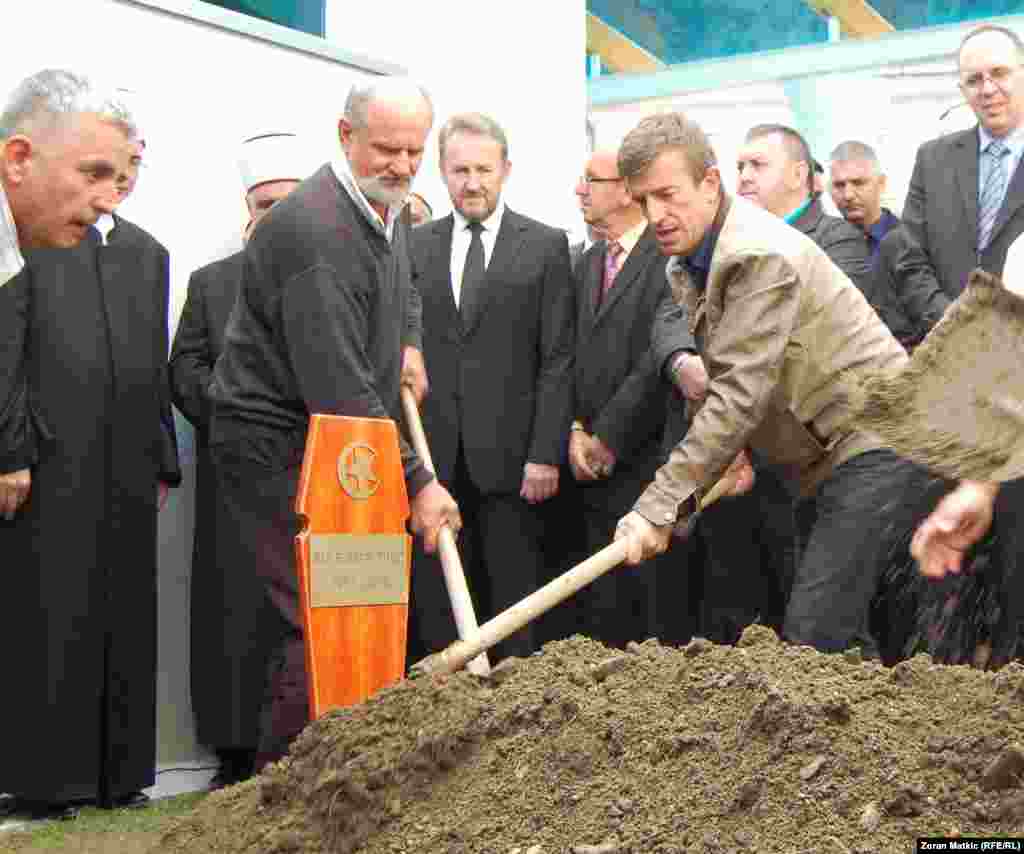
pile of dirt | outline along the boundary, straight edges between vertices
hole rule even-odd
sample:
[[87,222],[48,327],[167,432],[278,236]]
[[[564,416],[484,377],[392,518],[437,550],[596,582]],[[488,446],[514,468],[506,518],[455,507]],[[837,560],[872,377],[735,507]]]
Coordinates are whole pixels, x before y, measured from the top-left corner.
[[720,854],[729,852],[859,854],[913,851],[916,836],[1024,833],[1024,667],[1012,664],[996,673],[935,664],[924,655],[890,669],[861,660],[856,649],[836,656],[781,644],[769,629],[751,627],[734,649],[698,639],[679,650],[648,641],[621,653],[579,636],[549,645],[531,660],[506,662],[486,681],[464,673],[445,681],[409,680],[355,708],[331,714],[306,728],[288,758],[250,782],[207,798],[192,815],[179,819],[159,843],[160,852],[260,852],[266,854],[363,851],[375,854]]

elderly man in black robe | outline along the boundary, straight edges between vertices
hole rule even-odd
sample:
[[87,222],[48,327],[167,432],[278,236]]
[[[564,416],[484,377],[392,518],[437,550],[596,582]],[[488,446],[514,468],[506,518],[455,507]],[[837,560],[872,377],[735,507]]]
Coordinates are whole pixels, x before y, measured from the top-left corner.
[[0,713],[0,789],[16,796],[5,808],[68,816],[81,801],[112,807],[143,802],[141,791],[155,782],[157,513],[168,488],[180,479],[166,384],[168,256],[164,248],[140,228],[110,215],[131,185],[141,152],[131,118],[123,106],[97,93],[82,77],[50,70],[23,81],[0,116],[0,179],[10,205],[26,267],[0,289],[0,551],[6,569],[0,644],[9,651],[4,676],[12,690]]
[[[419,304],[410,280],[407,226],[398,219],[421,161],[433,117],[432,104],[423,89],[403,79],[386,78],[353,87],[338,126],[342,151],[275,206],[254,231],[246,248],[241,288],[211,380],[212,416],[210,442],[222,512],[217,539],[234,542],[234,558],[261,576],[282,620],[278,645],[268,669],[257,765],[279,758],[308,720],[307,683],[293,544],[299,525],[293,507],[311,413],[400,419],[400,382],[425,385],[419,347],[408,347]],[[430,552],[443,523],[457,530],[461,523],[455,503],[403,439],[401,450],[413,531],[421,533]]]

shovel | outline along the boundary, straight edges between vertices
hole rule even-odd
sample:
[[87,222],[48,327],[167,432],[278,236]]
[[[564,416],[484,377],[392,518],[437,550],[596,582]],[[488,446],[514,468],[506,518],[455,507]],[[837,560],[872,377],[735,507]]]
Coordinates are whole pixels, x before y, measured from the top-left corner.
[[[460,640],[414,664],[412,674],[448,675],[456,672],[477,655],[495,645],[622,563],[628,554],[626,540],[617,540],[486,622],[473,637]],[[698,510],[687,519],[683,539],[691,536],[697,521],[704,510],[732,489],[734,485],[734,476],[726,476],[717,482],[703,499]]]
[[[906,500],[913,501],[913,494],[936,494],[936,499],[956,481],[964,478],[1002,482],[1024,476],[1024,300],[991,275],[979,270],[972,273],[967,287],[898,373],[868,379],[854,403],[854,427],[879,437],[886,446],[944,479],[946,483],[922,473]],[[881,574],[913,623],[905,654],[927,649],[936,661],[953,664],[1001,664],[1016,655],[1019,642],[1016,625],[1006,615],[1007,584],[1016,569],[1000,542],[995,528],[967,554],[963,573],[939,582],[922,577],[908,551],[910,537],[931,508],[923,508],[895,540]]]
[[972,479],[1002,482],[1024,476],[1024,299],[1007,289],[997,278],[978,269],[971,275],[966,289],[912,355],[908,363],[897,373],[868,378],[854,400],[854,427],[879,437],[886,447],[950,480]]
[[[459,638],[463,641],[473,638],[479,629],[460,557],[453,533],[445,524],[439,532],[438,549],[446,586],[451,604]],[[401,388],[402,403],[414,449],[428,470],[436,474],[414,395],[406,385]],[[485,650],[489,645],[470,657],[468,669],[477,675],[486,676],[491,670]]]

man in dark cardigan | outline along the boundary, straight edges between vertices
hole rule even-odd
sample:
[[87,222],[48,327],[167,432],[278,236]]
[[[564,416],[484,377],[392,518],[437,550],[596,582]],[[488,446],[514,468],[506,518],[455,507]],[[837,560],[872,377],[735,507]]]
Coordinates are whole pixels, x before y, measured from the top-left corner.
[[[434,112],[425,91],[407,81],[388,78],[353,87],[338,127],[342,153],[311,176],[261,222],[246,247],[241,289],[210,384],[213,407],[210,442],[222,505],[227,513],[217,537],[234,542],[234,558],[260,575],[281,619],[280,641],[270,663],[261,726],[259,764],[279,758],[308,720],[307,684],[293,545],[299,523],[293,509],[310,413],[399,419],[403,348],[418,308],[411,286],[406,227],[397,220],[421,160]],[[461,526],[456,504],[402,438],[402,459],[414,531],[423,534],[427,549],[434,550],[441,525]]]
[[[196,270],[190,277],[186,301],[174,340],[169,367],[172,399],[195,429],[197,467],[195,528],[191,576],[191,649],[190,670],[193,710],[198,741],[214,749],[221,766],[210,787],[215,789],[240,782],[253,774],[259,731],[259,717],[268,657],[276,638],[277,616],[251,566],[218,558],[216,533],[220,516],[208,440],[210,407],[208,389],[213,367],[223,348],[224,331],[240,287],[244,262],[243,250]],[[272,133],[250,138],[242,144],[239,165],[251,229],[308,174],[307,158],[299,137],[289,133]]]
[[[6,521],[0,521],[0,549],[7,572],[5,609],[0,620],[0,644],[19,653],[9,657],[6,674],[18,691],[0,709],[0,790],[17,796],[7,808],[47,815],[70,815],[79,801],[114,807],[146,802],[141,790],[155,784],[156,712],[157,510],[180,477],[166,382],[168,252],[143,229],[109,214],[130,189],[140,154],[129,115],[117,105],[101,103],[83,80],[62,72],[43,72],[17,91],[0,121],[4,147],[3,178],[25,252],[26,269],[0,289],[0,479],[6,479]],[[25,200],[30,182],[66,169],[72,174],[37,195],[58,210],[80,174],[88,186],[90,172],[106,183],[105,195],[33,228],[18,212],[41,213]],[[16,477],[25,479],[19,502]]]

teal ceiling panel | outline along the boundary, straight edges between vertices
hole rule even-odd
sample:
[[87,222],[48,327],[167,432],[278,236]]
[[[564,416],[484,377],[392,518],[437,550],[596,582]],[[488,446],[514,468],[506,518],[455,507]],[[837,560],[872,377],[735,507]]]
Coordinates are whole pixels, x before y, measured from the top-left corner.
[[[669,65],[749,54],[828,42],[827,20],[813,11],[805,0],[637,0],[587,0],[587,9]],[[868,0],[874,8],[899,31],[1024,12],[1024,0]]]

